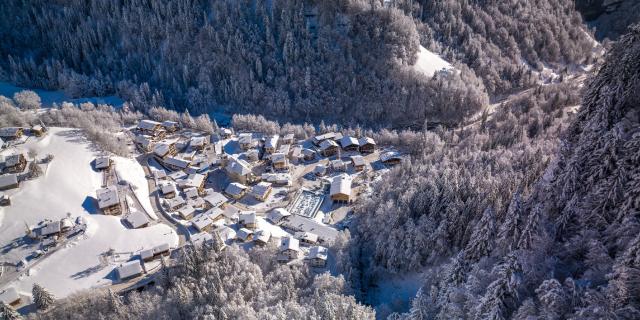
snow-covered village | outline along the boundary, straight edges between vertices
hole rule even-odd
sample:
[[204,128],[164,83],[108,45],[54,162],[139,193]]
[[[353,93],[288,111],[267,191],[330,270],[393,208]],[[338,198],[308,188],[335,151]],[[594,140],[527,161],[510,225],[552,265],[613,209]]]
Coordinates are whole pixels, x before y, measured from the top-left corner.
[[131,156],[123,157],[99,148],[78,129],[45,126],[41,123],[26,127],[0,127],[2,146],[0,161],[1,236],[0,297],[3,302],[19,309],[32,304],[31,288],[39,285],[60,299],[82,290],[98,288],[117,292],[139,289],[154,282],[162,267],[174,263],[173,256],[185,246],[215,245],[219,250],[234,244],[249,252],[256,246],[274,245],[278,250],[271,259],[282,264],[307,264],[318,272],[332,271],[332,253],[327,247],[348,224],[354,201],[370,192],[370,183],[382,177],[388,168],[401,162],[402,157],[399,152],[379,147],[373,138],[366,136],[352,136],[330,131],[304,139],[292,132],[279,135],[216,126],[213,133],[184,127],[182,122],[142,119],[135,125],[123,128],[114,135],[124,137]]

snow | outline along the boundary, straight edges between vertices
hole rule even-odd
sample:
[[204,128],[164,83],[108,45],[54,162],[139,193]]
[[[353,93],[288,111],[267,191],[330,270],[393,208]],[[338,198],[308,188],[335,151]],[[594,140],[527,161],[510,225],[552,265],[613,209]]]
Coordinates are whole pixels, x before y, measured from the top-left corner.
[[15,93],[24,90],[30,90],[35,92],[40,96],[43,107],[49,107],[56,103],[60,105],[63,102],[68,102],[78,104],[88,102],[96,104],[104,104],[111,105],[115,107],[121,107],[123,104],[123,100],[116,96],[95,97],[81,98],[71,98],[61,90],[53,91],[38,89],[26,88],[15,86],[7,82],[0,82],[0,94],[9,98],[12,98]]
[[151,204],[149,188],[145,173],[142,167],[135,159],[120,157],[113,157],[116,172],[121,180],[125,180],[131,184],[137,197],[145,210],[150,217],[155,220],[159,220]]
[[[173,247],[178,246],[178,236],[168,225],[157,224],[141,229],[128,229],[122,224],[120,216],[105,216],[96,213],[95,202],[96,190],[100,188],[102,183],[101,173],[93,170],[91,163],[98,153],[84,137],[80,130],[63,128],[51,128],[50,132],[42,139],[29,138],[25,144],[6,150],[1,154],[9,154],[16,151],[36,150],[40,159],[47,154],[53,154],[54,158],[48,166],[43,165],[44,175],[35,180],[22,182],[20,188],[7,191],[12,197],[12,205],[0,208],[0,247],[3,248],[1,261],[12,264],[24,259],[38,249],[37,245],[20,243],[25,239],[25,225],[34,225],[45,219],[57,220],[66,217],[68,212],[74,222],[76,217],[82,217],[87,223],[86,233],[58,246],[60,247],[46,256],[28,261],[29,269],[17,279],[6,276],[0,278],[0,288],[13,287],[22,292],[30,292],[33,283],[38,283],[48,289],[59,299],[81,290],[98,286],[111,284],[115,279],[112,272],[116,266],[130,259],[140,250],[165,243]],[[110,249],[114,249],[116,253],[115,258],[103,259],[102,255]],[[128,173],[137,171],[121,164],[128,161],[117,161]],[[126,179],[140,181],[140,172],[135,176]]]
[[368,297],[369,303],[375,307],[376,311],[380,311],[380,308],[385,305],[395,312],[409,312],[410,302],[416,295],[423,281],[423,275],[420,273],[412,273],[410,274],[383,277],[377,281],[377,287],[373,288],[369,288]]
[[413,66],[414,70],[422,73],[426,76],[430,78],[438,71],[443,69],[448,70],[453,69],[453,67],[450,63],[446,61],[436,54],[428,50],[422,46],[420,46],[416,63]]
[[265,230],[270,232],[272,237],[280,238],[288,236],[290,236],[290,234],[283,230],[281,227],[274,225],[267,221],[262,217],[256,217],[257,223],[257,229],[260,229]]

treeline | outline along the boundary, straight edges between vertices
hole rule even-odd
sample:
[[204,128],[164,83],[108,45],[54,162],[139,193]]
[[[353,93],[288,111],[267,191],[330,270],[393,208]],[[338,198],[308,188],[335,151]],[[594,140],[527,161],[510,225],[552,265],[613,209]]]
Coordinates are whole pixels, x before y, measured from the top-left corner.
[[72,96],[98,96],[115,93],[132,103],[137,110],[146,111],[153,107],[164,106],[180,111],[187,109],[196,114],[224,111],[235,113],[253,113],[300,123],[325,121],[349,125],[390,126],[397,128],[421,126],[426,119],[452,125],[460,122],[467,115],[478,111],[488,102],[485,91],[473,72],[460,65],[460,71],[430,79],[405,67],[415,61],[420,39],[415,20],[396,9],[383,9],[380,3],[351,0],[311,1],[276,0],[210,1],[203,0],[102,2],[73,0],[57,1],[26,1],[9,0],[0,9],[0,16],[9,17],[0,22],[0,38],[5,39],[0,45],[0,66],[9,80],[20,85],[63,89]]
[[141,292],[134,291],[121,296],[112,292],[96,291],[67,298],[45,313],[35,314],[34,319],[222,319],[374,319],[374,311],[370,308],[359,304],[349,295],[350,289],[342,277],[333,277],[327,273],[315,274],[305,265],[284,266],[274,260],[277,250],[273,247],[256,247],[248,253],[236,246],[227,247],[224,251],[218,252],[209,246],[195,248],[189,247],[184,249],[180,264],[174,267],[163,267],[155,286]]

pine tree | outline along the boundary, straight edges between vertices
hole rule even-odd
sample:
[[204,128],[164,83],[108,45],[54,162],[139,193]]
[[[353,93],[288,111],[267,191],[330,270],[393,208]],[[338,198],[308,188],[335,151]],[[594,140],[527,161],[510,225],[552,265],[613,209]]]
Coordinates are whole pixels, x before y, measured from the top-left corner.
[[44,288],[38,284],[34,284],[32,291],[32,297],[35,304],[38,310],[45,310],[52,306],[55,302],[54,296]]
[[476,225],[473,233],[465,249],[466,257],[471,261],[476,261],[485,256],[488,256],[492,249],[495,230],[495,215],[492,208],[488,207],[484,211],[480,220]]

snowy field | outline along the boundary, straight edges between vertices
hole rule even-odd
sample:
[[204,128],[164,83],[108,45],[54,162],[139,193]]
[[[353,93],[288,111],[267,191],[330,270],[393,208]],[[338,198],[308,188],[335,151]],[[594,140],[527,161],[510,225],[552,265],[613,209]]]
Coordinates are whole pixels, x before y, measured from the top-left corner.
[[31,90],[37,93],[40,97],[44,107],[50,107],[54,103],[60,104],[63,102],[68,102],[76,104],[87,102],[91,102],[95,104],[107,104],[116,107],[121,107],[123,103],[123,100],[115,96],[80,98],[75,99],[68,96],[62,90],[53,91],[18,87],[6,82],[0,82],[0,95],[2,95],[11,98],[17,92],[24,90]]
[[[122,262],[128,260],[140,250],[167,242],[172,248],[178,245],[178,237],[170,227],[162,224],[156,224],[146,228],[133,230],[125,228],[119,217],[104,216],[96,213],[95,202],[95,191],[100,188],[102,181],[101,174],[93,170],[91,164],[97,153],[77,129],[51,128],[50,132],[41,139],[29,138],[25,144],[3,151],[3,155],[18,151],[35,150],[40,158],[52,153],[55,159],[47,166],[43,166],[45,174],[35,180],[23,182],[19,188],[8,191],[12,198],[12,206],[0,208],[0,261],[13,264],[33,253],[37,246],[21,243],[25,233],[25,225],[34,225],[45,219],[57,220],[66,217],[68,213],[73,220],[81,215],[87,222],[87,232],[45,257],[29,261],[28,272],[7,285],[7,278],[0,278],[0,289],[7,287],[15,287],[21,292],[28,295],[34,282],[41,284],[59,298],[83,289],[109,284],[113,281],[113,268]],[[123,165],[123,171],[128,175],[127,180],[133,184],[144,186],[137,189],[147,194],[146,183],[142,184],[139,179],[145,177],[142,168],[134,169],[132,159],[118,160],[117,165],[131,161],[130,166]],[[105,257],[104,253],[112,248],[113,256]],[[148,196],[140,198],[148,200]]]
[[422,46],[420,46],[418,54],[418,58],[414,66],[413,66],[415,70],[420,72],[424,74],[428,77],[432,77],[436,72],[444,69],[447,70],[453,69],[452,65],[446,61],[436,54],[428,50]]

